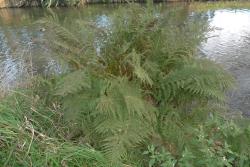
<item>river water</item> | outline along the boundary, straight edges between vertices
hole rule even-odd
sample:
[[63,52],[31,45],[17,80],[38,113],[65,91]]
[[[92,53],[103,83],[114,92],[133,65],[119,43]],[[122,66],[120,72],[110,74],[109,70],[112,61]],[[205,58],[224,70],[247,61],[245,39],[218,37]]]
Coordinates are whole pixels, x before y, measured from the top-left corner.
[[209,24],[210,26],[215,27],[215,30],[209,33],[210,38],[203,44],[201,49],[204,55],[209,58],[214,60],[222,64],[225,68],[231,72],[236,79],[237,83],[236,88],[230,95],[230,105],[233,111],[238,112],[243,112],[245,115],[250,116],[250,10],[244,9],[240,10],[218,10],[214,12]]
[[[109,14],[117,9],[117,5],[92,5],[85,8],[79,9],[72,9],[68,8],[58,9],[4,9],[0,10],[0,94],[18,86],[31,75],[39,74],[58,73],[62,72],[63,70],[57,60],[52,56],[53,54],[48,47],[46,42],[42,43],[45,39],[43,30],[33,24],[39,19],[50,16],[56,17],[61,23],[67,27],[74,26],[74,20],[80,20],[93,21],[102,26],[107,24]],[[172,11],[166,18],[178,21],[180,25],[188,18],[196,17],[196,22],[203,22],[206,17],[207,26],[213,31],[204,32],[208,38],[198,46],[200,56],[206,57],[219,63],[227,70],[233,74],[237,81],[236,89],[229,94],[230,99],[229,103],[232,110],[236,113],[242,113],[247,116],[250,116],[250,10],[246,9],[221,9],[213,11],[207,11],[199,14],[191,10],[185,4],[171,5],[165,4],[161,6],[161,10],[166,11]],[[175,37],[178,38],[178,33]]]

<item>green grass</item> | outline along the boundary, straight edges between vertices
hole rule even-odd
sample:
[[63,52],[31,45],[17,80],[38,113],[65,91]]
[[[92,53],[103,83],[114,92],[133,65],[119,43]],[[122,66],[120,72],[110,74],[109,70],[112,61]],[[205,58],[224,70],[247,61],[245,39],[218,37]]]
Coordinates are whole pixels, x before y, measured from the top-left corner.
[[[97,150],[82,138],[77,140],[69,137],[70,133],[64,119],[60,115],[62,114],[56,104],[49,106],[45,105],[44,98],[39,98],[33,93],[38,91],[20,91],[19,91],[5,98],[0,104],[0,162],[1,166],[12,167],[41,166],[74,166],[79,167],[83,166],[100,167],[115,166],[110,164],[109,159],[102,152]],[[167,114],[170,119],[166,123],[171,126],[161,132],[164,133],[164,141],[160,136],[155,133],[145,146],[132,152],[123,158],[123,163],[132,166],[157,166],[161,165],[169,166],[175,164],[175,166],[204,166],[208,165],[215,166],[238,166],[246,167],[250,165],[249,155],[250,147],[249,139],[250,135],[250,128],[249,121],[245,117],[242,121],[239,117],[235,122],[222,117],[218,113],[211,114],[205,119],[201,117],[205,111],[201,109],[189,116],[183,115],[173,116],[177,114],[171,113]],[[181,153],[179,156],[173,146],[178,146]],[[180,137],[189,136],[183,142]],[[170,145],[169,141],[175,142]],[[183,126],[178,125],[183,123]],[[98,139],[93,140],[98,142]]]
[[64,137],[61,136],[66,128],[67,127],[55,127],[58,120],[54,117],[56,111],[51,109],[43,105],[41,100],[36,101],[32,94],[19,92],[11,96],[7,97],[1,102],[0,107],[0,162],[1,166],[11,167],[44,166],[83,166],[89,166],[87,165],[102,167],[107,166],[107,162],[103,155],[90,146],[74,143],[69,141]]

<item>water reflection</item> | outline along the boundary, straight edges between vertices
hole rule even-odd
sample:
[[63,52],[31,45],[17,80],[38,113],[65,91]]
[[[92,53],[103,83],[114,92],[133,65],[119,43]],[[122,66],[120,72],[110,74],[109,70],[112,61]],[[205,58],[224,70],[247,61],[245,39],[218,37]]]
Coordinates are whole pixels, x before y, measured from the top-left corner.
[[14,87],[31,76],[37,73],[45,75],[53,73],[60,73],[64,71],[59,62],[50,50],[50,41],[48,44],[43,41],[45,41],[44,32],[40,32],[40,28],[33,23],[42,18],[47,17],[53,17],[66,27],[74,30],[76,20],[93,20],[99,27],[107,26],[108,19],[105,14],[112,12],[113,9],[117,7],[116,5],[110,5],[106,7],[102,6],[95,6],[87,9],[79,9],[79,10],[64,8],[66,9],[42,9],[38,8],[24,9],[1,9],[0,12],[0,97],[4,90],[5,91]]
[[234,110],[239,111],[243,111],[245,115],[250,115],[250,10],[219,10],[215,11],[213,16],[210,20],[210,26],[215,27],[214,31],[210,32],[208,36],[212,36],[202,45],[202,50],[205,55],[210,58],[222,64],[227,69],[234,74],[237,80],[237,90],[231,93],[231,106]]
[[[248,36],[248,34],[250,26],[250,11],[244,10],[237,10],[233,11],[225,10],[219,10],[214,13],[214,16],[215,17],[211,18],[210,26],[215,27],[214,31],[210,33],[211,38],[207,40],[207,41],[204,45],[204,51],[206,51],[206,55],[213,59],[221,61],[226,58],[227,59],[232,59],[232,57],[237,58],[242,50],[247,49],[247,51],[249,51],[247,46],[245,45],[247,44],[245,36]],[[227,54],[230,53],[230,55]]]

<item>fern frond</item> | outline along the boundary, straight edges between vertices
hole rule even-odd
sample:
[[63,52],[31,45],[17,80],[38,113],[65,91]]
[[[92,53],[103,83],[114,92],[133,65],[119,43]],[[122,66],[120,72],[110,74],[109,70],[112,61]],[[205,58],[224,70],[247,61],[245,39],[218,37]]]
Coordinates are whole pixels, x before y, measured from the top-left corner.
[[153,106],[149,106],[151,105],[143,98],[143,93],[141,89],[139,84],[134,82],[129,82],[127,78],[117,78],[111,85],[109,92],[112,94],[116,92],[118,93],[116,94],[120,96],[115,98],[122,100],[120,102],[120,104],[123,108],[123,113],[125,112],[132,117],[136,115],[141,117],[148,118],[152,117],[153,110]]
[[100,95],[102,96],[100,97],[96,100],[97,102],[96,110],[100,113],[102,114],[113,115],[114,117],[117,116],[117,112],[118,112],[120,107],[119,104],[120,103],[117,103],[116,99],[113,98],[109,96],[104,95]]
[[[182,66],[172,71],[167,75],[164,78],[161,85],[163,86],[162,88],[163,94],[165,91],[165,98],[171,100],[175,99],[176,101],[179,97],[179,101],[187,99],[192,100],[192,98],[197,97],[202,99],[206,99],[224,101],[224,91],[232,86],[233,81],[230,75],[226,75],[226,74],[223,70],[216,67],[211,62],[205,61],[196,61],[198,62],[193,62]],[[205,67],[209,64],[209,68]]]
[[147,125],[144,121],[137,117],[132,117],[134,118],[130,118],[118,120],[104,120],[96,129],[98,133],[105,134],[103,135],[110,134],[104,140],[104,151],[107,156],[111,161],[112,162],[116,162],[117,160],[121,160],[122,157],[126,154],[127,150],[127,148],[130,148],[136,146],[136,145],[141,143],[152,133],[152,129],[150,127],[148,123]]
[[66,40],[64,41],[68,43],[75,47],[80,46],[81,42],[78,37],[75,36],[74,33],[73,33],[66,28],[63,27],[59,24],[57,24],[58,20],[57,22],[56,18],[48,18],[46,19],[42,19],[38,21],[38,25],[39,24],[43,25],[46,29],[51,31],[52,29],[52,33],[49,34],[51,35],[55,35],[57,39]]
[[147,72],[141,67],[139,66],[135,66],[134,70],[134,74],[140,79],[142,83],[147,83],[145,84],[153,85],[153,81],[152,80],[149,76]]
[[77,71],[75,71],[67,75],[60,80],[57,85],[56,92],[55,94],[58,95],[65,96],[69,94],[73,94],[79,91],[83,88],[91,88],[91,80],[89,76],[85,71],[79,70]]

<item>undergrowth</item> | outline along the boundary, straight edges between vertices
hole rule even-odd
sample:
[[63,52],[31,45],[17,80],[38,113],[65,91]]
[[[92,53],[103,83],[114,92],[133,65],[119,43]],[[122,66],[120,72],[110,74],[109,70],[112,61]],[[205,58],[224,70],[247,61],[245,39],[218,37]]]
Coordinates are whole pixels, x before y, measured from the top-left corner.
[[[167,20],[156,10],[152,8],[150,4],[145,8],[131,3],[126,10],[120,9],[110,20],[110,25],[101,28],[92,23],[83,23],[79,21],[74,28],[79,30],[73,33],[55,22],[55,17],[39,21],[47,30],[47,35],[54,37],[52,48],[66,61],[69,71],[61,75],[45,79],[43,78],[36,80],[31,91],[16,94],[6,99],[0,106],[0,123],[1,129],[0,133],[1,163],[5,166],[107,166],[117,167],[121,166],[178,167],[198,167],[202,166],[220,167],[229,166],[246,167],[250,165],[250,126],[239,126],[233,121],[222,116],[225,111],[225,92],[232,88],[234,82],[232,77],[218,65],[211,61],[197,57],[195,48],[205,38],[200,32],[204,27],[189,19],[182,27]],[[175,33],[183,35],[177,39]]]
[[53,167],[70,166],[82,166],[86,165],[102,167],[106,167],[108,163],[102,154],[90,146],[75,143],[67,141],[62,135],[67,128],[59,123],[60,115],[56,109],[57,108],[49,108],[40,100],[36,97],[32,97],[31,93],[19,91],[19,92],[1,101],[0,108],[0,161],[1,166],[25,167],[30,166],[49,166]]

